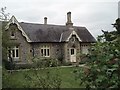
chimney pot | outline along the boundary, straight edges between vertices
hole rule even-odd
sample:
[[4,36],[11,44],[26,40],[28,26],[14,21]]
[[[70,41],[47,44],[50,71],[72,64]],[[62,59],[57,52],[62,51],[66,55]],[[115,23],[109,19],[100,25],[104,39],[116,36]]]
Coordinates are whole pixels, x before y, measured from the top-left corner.
[[44,17],[44,24],[47,24],[47,17]]

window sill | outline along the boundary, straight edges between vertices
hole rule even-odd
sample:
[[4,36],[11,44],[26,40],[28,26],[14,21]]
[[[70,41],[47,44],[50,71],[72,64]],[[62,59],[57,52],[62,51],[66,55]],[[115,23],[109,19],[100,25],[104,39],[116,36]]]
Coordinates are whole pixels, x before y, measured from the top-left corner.
[[[12,61],[15,62],[19,62],[20,61],[19,57],[15,57],[17,58],[12,58]],[[10,61],[10,58],[7,59]]]
[[51,56],[43,56],[41,57],[49,58]]
[[19,57],[14,57],[13,60],[15,61],[19,61]]

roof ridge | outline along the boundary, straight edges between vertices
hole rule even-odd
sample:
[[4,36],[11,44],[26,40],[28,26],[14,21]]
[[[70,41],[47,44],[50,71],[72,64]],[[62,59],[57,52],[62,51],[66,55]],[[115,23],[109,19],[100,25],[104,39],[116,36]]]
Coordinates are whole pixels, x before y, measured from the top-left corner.
[[[46,25],[44,24],[39,23],[27,22],[18,22],[21,23],[27,24],[40,25]],[[52,24],[48,24],[45,26],[57,26],[66,27],[66,25],[62,25]],[[84,26],[73,26],[73,28],[76,27],[87,28]]]
[[[26,22],[18,22],[21,23],[28,24],[39,25],[46,25],[39,23],[34,23],[30,22],[32,23]],[[52,24],[48,24],[45,26],[67,26],[65,25],[58,25]]]

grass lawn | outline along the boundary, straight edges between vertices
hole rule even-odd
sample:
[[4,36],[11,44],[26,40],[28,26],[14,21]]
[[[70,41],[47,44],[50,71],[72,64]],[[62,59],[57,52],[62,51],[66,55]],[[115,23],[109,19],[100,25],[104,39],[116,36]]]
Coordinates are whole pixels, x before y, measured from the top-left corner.
[[[17,88],[30,87],[35,88],[35,86],[33,87],[31,86],[35,83],[34,82],[30,82],[32,76],[32,79],[34,79],[34,81],[38,81],[36,80],[38,79],[36,74],[34,73],[37,72],[38,76],[45,77],[48,70],[50,73],[50,77],[55,75],[58,74],[60,79],[61,79],[61,83],[60,87],[63,88],[78,88],[83,87],[79,85],[80,81],[78,80],[79,79],[75,80],[75,74],[72,72],[76,69],[81,67],[58,67],[56,68],[51,68],[45,69],[35,70],[37,71],[30,69],[32,70],[24,71],[26,70],[15,71],[11,73],[6,72],[6,73],[3,77],[3,87],[12,87]],[[26,80],[26,75],[28,76],[29,74],[30,78],[28,77]],[[54,80],[54,77],[53,78]]]

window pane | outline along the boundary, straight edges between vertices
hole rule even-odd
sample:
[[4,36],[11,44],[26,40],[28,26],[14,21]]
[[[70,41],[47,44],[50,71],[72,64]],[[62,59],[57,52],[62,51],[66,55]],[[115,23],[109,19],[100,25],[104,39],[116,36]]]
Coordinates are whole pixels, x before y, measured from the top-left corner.
[[16,57],[19,57],[18,52],[18,48],[16,51]]
[[46,57],[46,49],[44,49],[44,54]]
[[71,49],[71,55],[75,54],[74,53],[74,49]]
[[49,49],[47,49],[47,56],[49,56]]
[[15,57],[15,52],[16,51],[12,50],[12,57]]

